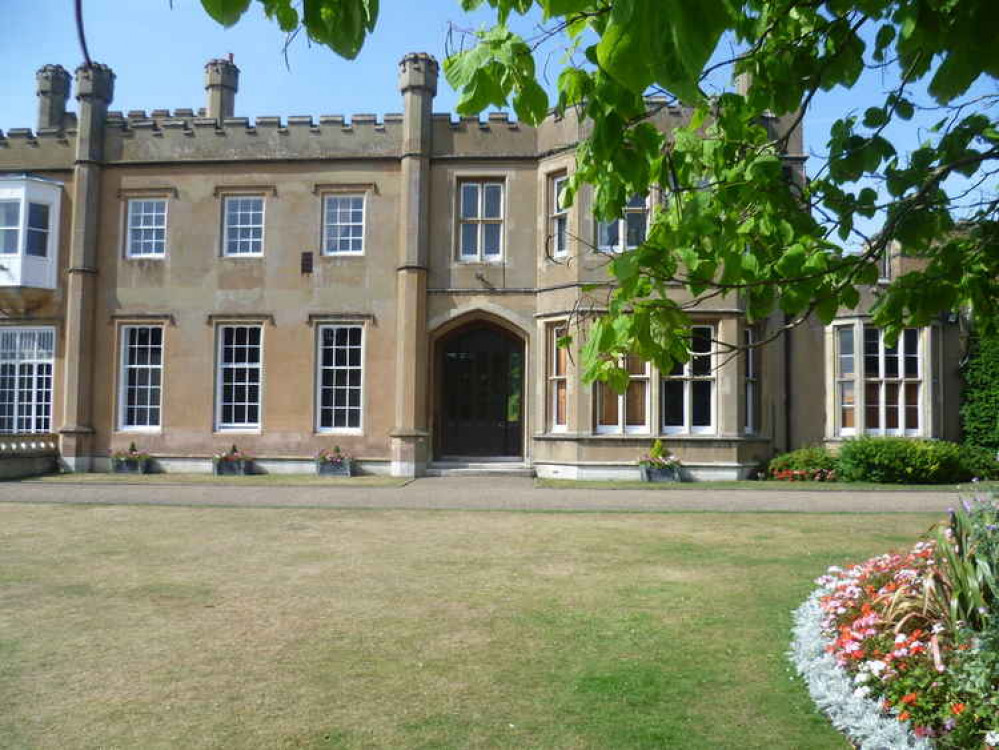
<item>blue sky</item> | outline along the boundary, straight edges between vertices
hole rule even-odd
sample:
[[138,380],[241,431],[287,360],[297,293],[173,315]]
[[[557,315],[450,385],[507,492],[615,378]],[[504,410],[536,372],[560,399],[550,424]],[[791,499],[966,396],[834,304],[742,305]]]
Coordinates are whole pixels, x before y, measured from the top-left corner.
[[[164,0],[84,0],[84,16],[91,58],[110,65],[117,75],[113,110],[200,107],[204,105],[203,66],[208,59],[232,54],[242,74],[235,113],[240,116],[372,113],[400,112],[402,102],[396,88],[397,63],[407,51],[426,51],[443,60],[449,20],[464,28],[476,28],[488,19],[489,13],[464,15],[457,0],[383,0],[376,30],[355,61],[343,60],[324,47],[307,44],[303,37],[295,41],[289,52],[290,71],[282,56],[283,36],[275,24],[266,19],[256,1],[242,21],[231,29],[224,29],[209,18],[197,0]],[[0,128],[35,127],[34,73],[43,64],[60,63],[72,72],[81,60],[70,0],[4,0],[4,21],[0,28],[0,65],[4,71],[0,84]],[[457,99],[442,78],[435,109],[452,112]]]

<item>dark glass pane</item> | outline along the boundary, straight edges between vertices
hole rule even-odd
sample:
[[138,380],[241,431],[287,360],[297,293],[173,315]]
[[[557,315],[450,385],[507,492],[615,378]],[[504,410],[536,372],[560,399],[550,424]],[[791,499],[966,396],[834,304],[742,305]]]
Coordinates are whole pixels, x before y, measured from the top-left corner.
[[710,426],[712,422],[711,395],[712,389],[712,383],[709,381],[691,381],[692,393],[692,426]]
[[880,330],[866,326],[864,328],[864,351],[865,359],[864,361],[866,377],[873,378],[880,377],[879,351],[880,341]]
[[682,381],[664,380],[662,384],[662,397],[663,425],[668,426],[682,427],[684,423],[684,408],[683,395],[684,385]]
[[27,232],[27,239],[26,250],[27,254],[36,257],[45,257],[47,254],[48,232],[30,229]]
[[39,229],[45,231],[49,230],[49,206],[44,204],[30,203],[28,215],[28,227],[34,229]]

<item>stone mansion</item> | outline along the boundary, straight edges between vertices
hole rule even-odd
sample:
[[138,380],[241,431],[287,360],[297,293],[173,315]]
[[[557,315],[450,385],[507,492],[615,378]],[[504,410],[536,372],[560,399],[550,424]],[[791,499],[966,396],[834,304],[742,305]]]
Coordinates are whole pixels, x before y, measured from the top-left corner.
[[[308,117],[235,117],[239,72],[231,60],[210,60],[205,69],[206,108],[111,112],[115,75],[105,66],[80,67],[74,79],[58,64],[37,71],[38,126],[0,131],[0,433],[54,435],[65,466],[74,471],[107,470],[110,454],[135,442],[167,470],[208,470],[212,454],[235,443],[268,472],[310,470],[317,450],[339,445],[371,472],[413,477],[459,462],[514,464],[548,478],[637,478],[636,460],[657,436],[680,459],[691,479],[751,476],[774,452],[867,433],[958,438],[960,335],[953,319],[906,331],[892,348],[864,314],[877,288],[828,327],[811,320],[765,347],[734,358],[720,356],[712,341],[753,342],[784,322],[782,314],[749,326],[737,295],[710,300],[695,309],[690,362],[666,373],[640,361],[627,362],[631,383],[624,394],[580,382],[579,336],[568,351],[555,346],[582,300],[599,311],[589,284],[608,282],[607,258],[643,241],[652,200],[637,195],[615,222],[596,222],[584,190],[569,209],[559,203],[561,183],[574,168],[574,148],[588,127],[569,114],[530,128],[495,112],[482,119],[433,113],[439,64],[427,54],[408,54],[398,66],[402,114]],[[801,129],[791,135],[786,161],[791,179],[804,179]],[[682,108],[661,107],[653,121],[666,132],[688,115]],[[886,278],[913,261],[896,255],[883,267]],[[780,133],[787,123],[773,117],[768,125]]]

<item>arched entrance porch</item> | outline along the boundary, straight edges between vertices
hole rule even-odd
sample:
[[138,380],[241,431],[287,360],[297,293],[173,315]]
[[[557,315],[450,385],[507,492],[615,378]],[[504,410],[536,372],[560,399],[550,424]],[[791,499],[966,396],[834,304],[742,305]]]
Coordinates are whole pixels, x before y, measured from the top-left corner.
[[524,393],[525,375],[525,340],[512,330],[489,319],[477,318],[453,327],[437,339],[435,349],[434,408],[434,452],[436,458],[522,458],[524,454],[524,433],[526,418]]

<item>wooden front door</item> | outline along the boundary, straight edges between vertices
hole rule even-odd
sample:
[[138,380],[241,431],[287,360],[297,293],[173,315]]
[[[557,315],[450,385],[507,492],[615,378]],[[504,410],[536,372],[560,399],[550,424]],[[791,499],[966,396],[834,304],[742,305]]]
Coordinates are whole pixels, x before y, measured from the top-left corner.
[[523,414],[524,346],[520,340],[497,327],[482,324],[462,329],[446,338],[439,346],[439,424],[441,431],[438,444],[440,456],[522,457]]

